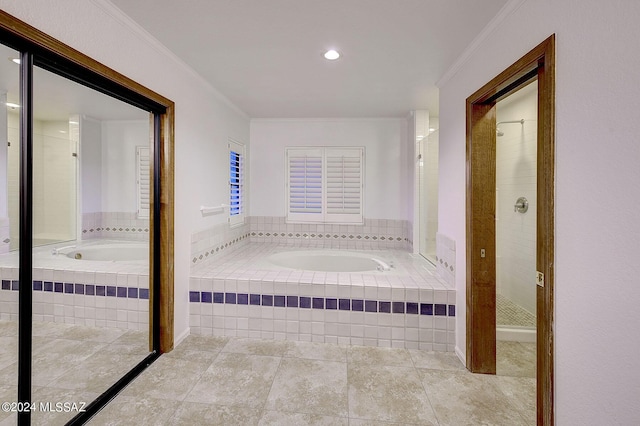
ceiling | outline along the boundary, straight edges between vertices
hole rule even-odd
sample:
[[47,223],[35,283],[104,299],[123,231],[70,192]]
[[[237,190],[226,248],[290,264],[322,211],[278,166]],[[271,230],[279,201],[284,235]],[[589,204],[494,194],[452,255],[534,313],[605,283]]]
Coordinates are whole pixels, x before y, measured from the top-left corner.
[[[252,118],[355,117],[406,117],[410,110],[427,109],[435,116],[438,110],[438,91],[435,84],[508,0],[267,0],[110,0],[119,8],[208,81],[221,93]],[[343,55],[331,63],[321,55],[332,47]]]
[[[149,113],[87,87],[34,66],[34,88],[33,93],[34,119],[44,121],[68,121],[71,114],[79,114],[99,120],[148,120]],[[0,43],[0,93],[6,93],[7,103],[20,104],[19,93],[19,65],[11,60],[20,57],[18,52]],[[7,106],[7,112],[12,113],[17,113],[19,107]]]

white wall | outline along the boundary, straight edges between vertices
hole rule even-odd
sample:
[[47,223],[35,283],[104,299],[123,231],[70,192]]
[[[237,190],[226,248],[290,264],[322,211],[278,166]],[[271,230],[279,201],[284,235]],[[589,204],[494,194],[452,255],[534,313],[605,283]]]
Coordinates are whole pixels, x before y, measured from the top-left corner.
[[176,103],[175,116],[175,269],[175,332],[178,339],[188,331],[188,286],[190,266],[190,239],[193,232],[208,228],[224,220],[220,215],[203,218],[198,210],[201,203],[220,203],[227,199],[227,138],[249,143],[249,119],[185,65],[105,0],[60,0],[44,2],[37,0],[0,0],[0,7],[7,12],[170,99]]
[[366,159],[365,178],[365,201],[364,218],[378,219],[411,220],[413,213],[408,200],[413,196],[412,182],[408,178],[407,168],[412,173],[413,164],[408,163],[406,127],[408,122],[404,119],[295,119],[269,120],[257,119],[251,121],[251,134],[250,169],[252,173],[250,198],[252,203],[251,216],[286,216],[285,183],[285,147],[300,146],[364,146]]
[[[497,103],[496,108],[496,122],[525,120],[524,124],[516,123],[505,123],[498,126],[503,135],[496,137],[496,284],[498,293],[535,315],[536,311],[536,221],[537,131],[537,81],[522,89]],[[528,202],[528,210],[524,213],[514,211],[514,206],[518,197],[525,197]]]
[[[6,108],[1,108],[0,111],[0,186],[3,190],[0,194],[0,218],[8,217],[8,203],[6,190],[8,183],[7,165],[8,157],[8,121]],[[4,93],[0,93],[0,105],[5,105],[7,101],[7,94],[3,92]]]
[[[640,311],[637,306],[640,299],[640,222],[637,217],[640,210],[640,121],[636,118],[640,105],[640,87],[638,80],[640,37],[640,2],[625,0],[603,1],[535,0],[508,2],[517,7],[488,34],[440,84],[440,186],[439,229],[463,246],[465,238],[465,99],[554,32],[557,36],[556,141],[555,325],[555,376],[556,420],[557,425],[636,424],[640,423],[640,371],[638,367]],[[458,309],[457,350],[465,352],[465,310]],[[460,267],[456,276],[457,304],[464,307],[465,269]],[[465,265],[465,249],[457,251],[457,265]]]
[[109,212],[137,212],[136,161],[136,146],[149,146],[150,138],[149,120],[112,121],[101,121],[101,135],[102,147],[101,151],[102,163],[101,189],[102,199],[102,211]]
[[81,165],[80,174],[81,178],[79,183],[81,190],[82,213],[94,213],[103,211],[102,204],[102,131],[100,121],[86,117],[76,116],[73,118],[79,122],[80,134],[80,152],[79,156]]

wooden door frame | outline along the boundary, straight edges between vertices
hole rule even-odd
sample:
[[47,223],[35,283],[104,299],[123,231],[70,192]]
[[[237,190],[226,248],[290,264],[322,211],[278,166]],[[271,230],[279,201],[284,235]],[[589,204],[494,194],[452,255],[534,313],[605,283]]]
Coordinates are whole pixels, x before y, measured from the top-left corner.
[[496,374],[496,277],[495,222],[496,102],[534,80],[538,80],[537,167],[537,231],[536,268],[544,277],[543,286],[537,286],[536,293],[537,333],[537,425],[554,425],[554,344],[553,340],[554,302],[553,296],[554,282],[554,219],[555,133],[555,33],[509,67],[468,98],[466,104],[466,227],[467,234],[466,255],[466,358],[467,368],[474,373]]

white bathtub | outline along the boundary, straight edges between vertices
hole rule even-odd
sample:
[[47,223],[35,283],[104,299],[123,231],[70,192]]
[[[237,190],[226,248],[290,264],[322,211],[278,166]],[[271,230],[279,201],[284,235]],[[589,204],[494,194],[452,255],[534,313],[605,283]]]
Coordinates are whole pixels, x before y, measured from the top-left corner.
[[82,261],[109,261],[113,262],[124,261],[140,261],[147,260],[149,256],[149,247],[147,243],[139,242],[109,242],[105,243],[82,245],[58,249],[54,253],[54,255],[61,256],[65,256],[72,259]]
[[335,250],[305,250],[303,251],[288,251],[276,253],[267,257],[267,260],[274,265],[281,267],[301,270],[331,272],[355,272],[378,271],[390,271],[390,265],[386,262],[370,254],[349,251]]

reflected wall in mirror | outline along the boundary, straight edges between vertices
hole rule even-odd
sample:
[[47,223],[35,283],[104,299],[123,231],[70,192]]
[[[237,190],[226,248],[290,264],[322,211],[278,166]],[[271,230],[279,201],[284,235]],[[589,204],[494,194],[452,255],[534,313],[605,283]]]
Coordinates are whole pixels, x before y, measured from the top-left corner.
[[[45,70],[34,67],[34,117],[54,128],[54,123],[60,123],[56,131],[67,138],[67,151],[61,148],[55,153],[65,157],[46,159],[40,172],[34,155],[34,226],[33,275],[35,283],[43,282],[43,292],[34,291],[33,401],[49,400],[64,389],[73,401],[92,401],[148,355],[149,280],[148,276],[149,232],[148,220],[137,216],[136,147],[150,145],[149,113]],[[45,247],[38,247],[36,200],[43,200],[44,217],[53,216],[42,235],[63,236],[52,227],[64,223],[74,228],[67,236]],[[37,186],[35,178],[42,173],[56,175],[57,183],[54,190],[47,185]],[[38,420],[57,421],[47,413],[33,413]],[[67,413],[63,420],[69,420],[75,413]],[[46,291],[50,281],[54,291]]]
[[[9,211],[17,207],[17,200],[10,200],[7,193],[8,178],[7,167],[9,127],[8,123],[9,116],[18,109],[19,67],[8,59],[18,57],[18,52],[0,44],[0,276],[1,280],[0,293],[0,401],[16,401],[17,392],[18,350],[18,293],[17,288],[19,268],[17,256],[9,256],[10,242],[10,230]],[[0,423],[9,422],[11,413],[0,410]]]
[[[136,155],[140,146],[148,149],[150,140],[149,113],[38,67],[34,67],[33,105],[33,253],[32,401],[68,401],[89,403],[105,391],[149,354],[149,218],[139,211],[139,196],[148,186],[148,163]],[[19,65],[9,60],[18,57],[17,52],[0,45],[0,73],[0,96],[3,106],[0,123],[0,275],[3,284],[0,293],[0,396],[3,401],[17,401],[17,332],[19,260],[20,134]],[[50,424],[67,422],[77,413],[55,413],[33,412],[34,423]],[[12,420],[0,412],[0,422]]]

